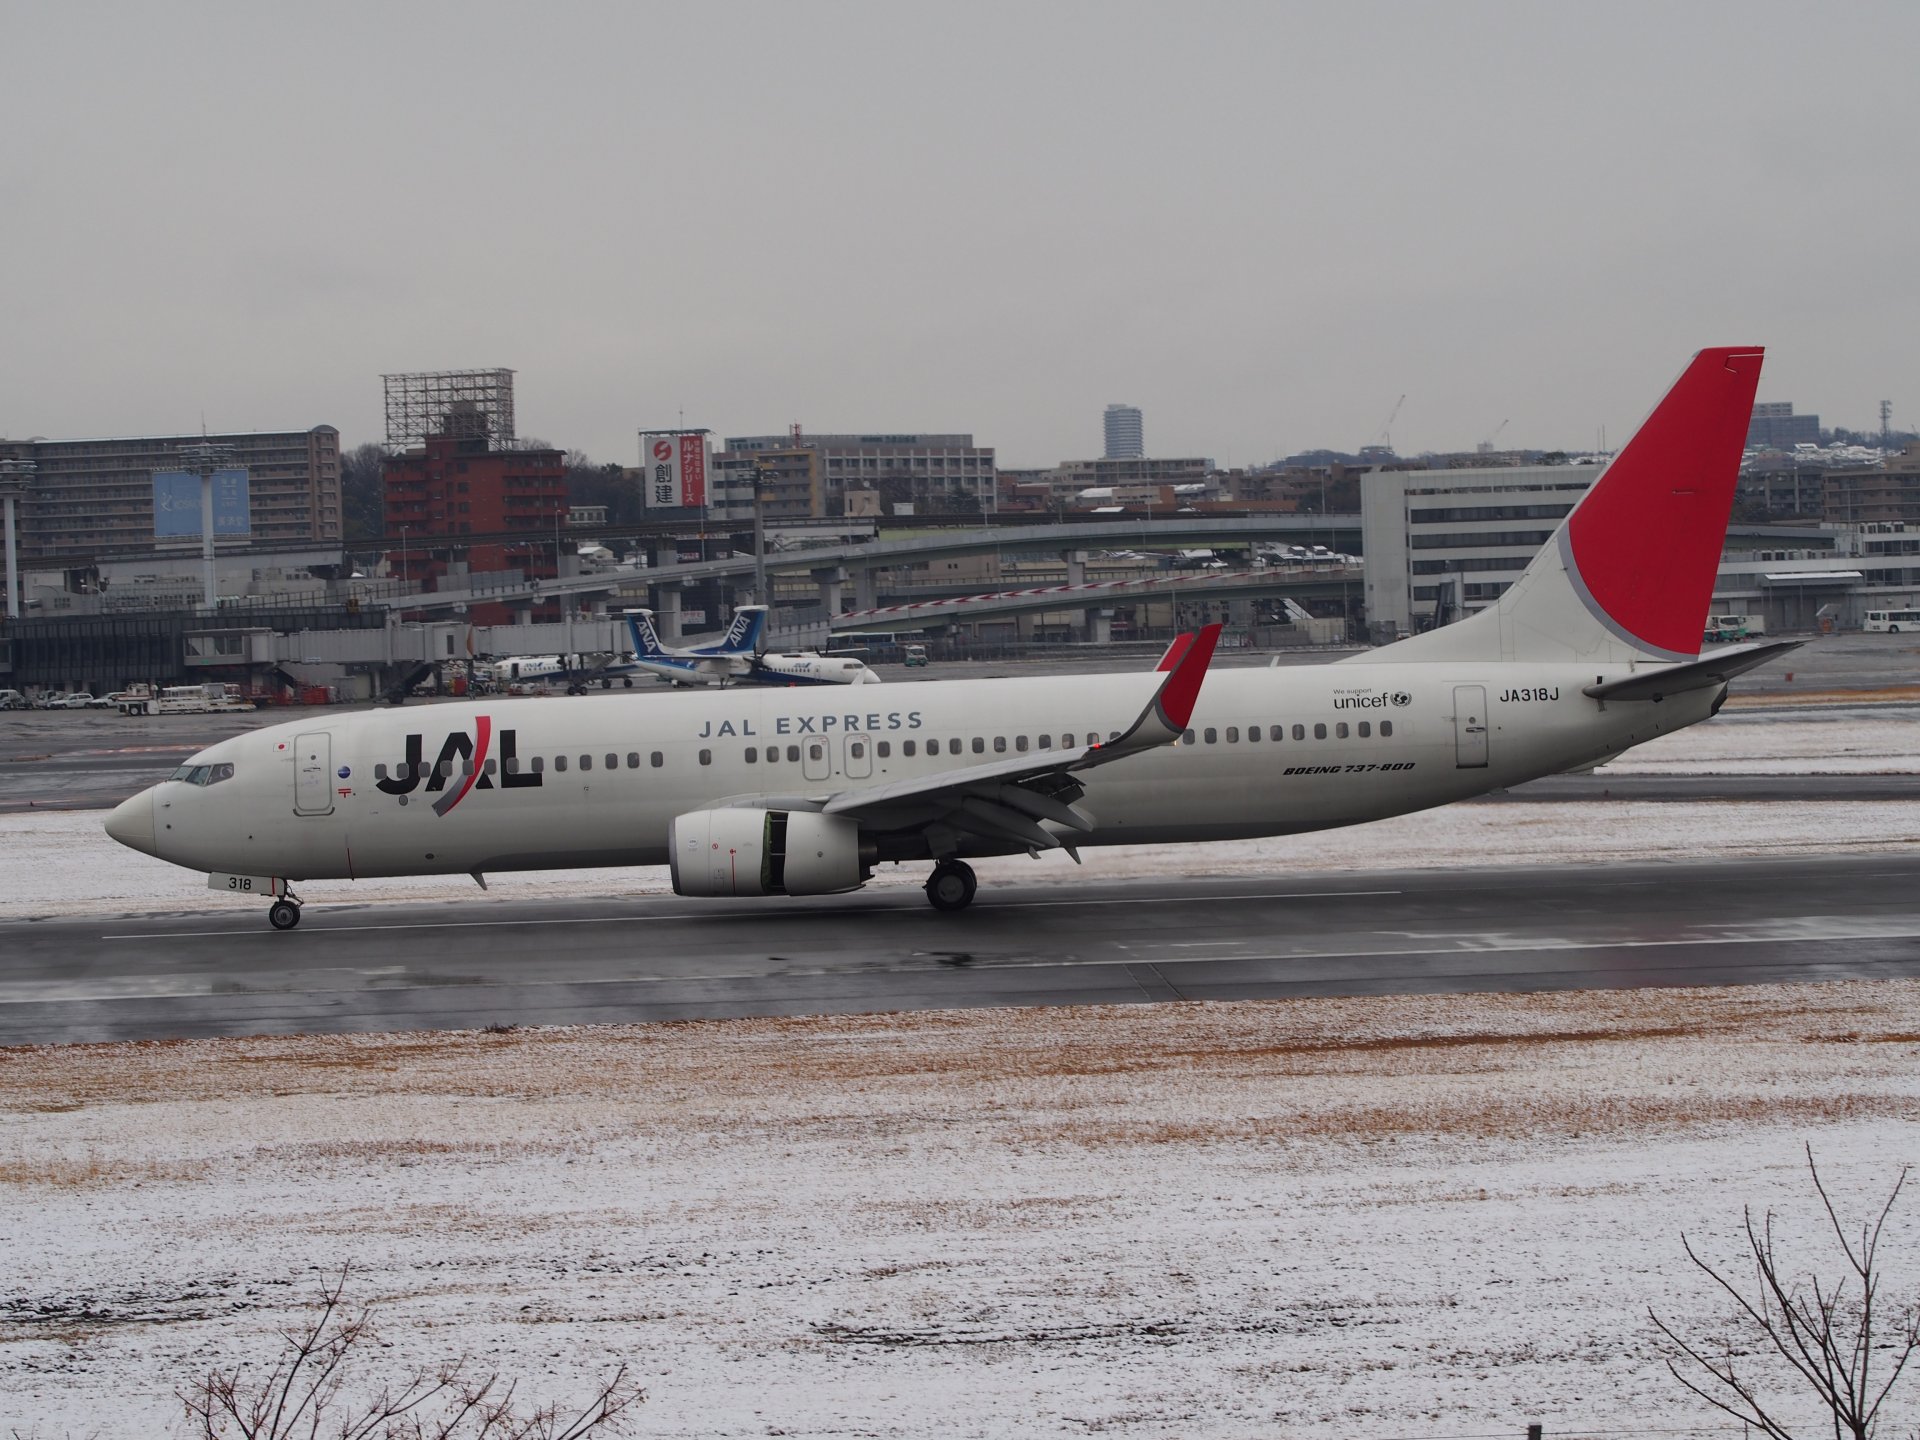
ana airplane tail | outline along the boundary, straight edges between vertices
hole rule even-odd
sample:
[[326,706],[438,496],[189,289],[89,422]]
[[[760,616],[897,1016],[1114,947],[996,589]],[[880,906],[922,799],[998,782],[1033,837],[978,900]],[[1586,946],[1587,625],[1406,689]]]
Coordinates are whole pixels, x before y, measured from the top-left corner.
[[671,658],[659,641],[653,622],[653,612],[644,608],[624,611],[636,658],[642,660]]
[[1517,581],[1493,605],[1460,622],[1352,658],[1359,662],[1496,660],[1550,662],[1585,660],[1600,663],[1689,660],[1699,655],[1763,357],[1760,347],[1725,347],[1700,351],[1626,446],[1606,468]]
[[719,655],[756,655],[761,652],[769,607],[761,605],[741,607],[736,610],[732,623],[722,640],[712,645],[695,647],[695,653]]

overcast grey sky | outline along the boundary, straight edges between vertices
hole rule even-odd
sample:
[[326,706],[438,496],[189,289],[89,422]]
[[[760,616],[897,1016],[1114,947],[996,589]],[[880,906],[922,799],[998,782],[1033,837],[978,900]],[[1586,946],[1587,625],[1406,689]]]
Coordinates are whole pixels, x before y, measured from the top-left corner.
[[1920,421],[1920,153],[1920,6],[1906,4],[809,4],[93,5],[2,0],[0,434],[71,436],[337,424],[347,444],[382,438],[382,371],[513,366],[521,432],[632,465],[636,425],[675,418],[721,430],[970,430],[1011,466],[1097,455],[1105,403],[1141,405],[1150,452],[1248,464],[1308,445],[1371,443],[1404,391],[1392,438],[1401,451],[1470,447],[1510,419],[1502,444],[1617,445],[1697,347],[1758,342],[1770,348],[1760,393],[1849,426],[1874,427],[1883,396],[1907,426]]

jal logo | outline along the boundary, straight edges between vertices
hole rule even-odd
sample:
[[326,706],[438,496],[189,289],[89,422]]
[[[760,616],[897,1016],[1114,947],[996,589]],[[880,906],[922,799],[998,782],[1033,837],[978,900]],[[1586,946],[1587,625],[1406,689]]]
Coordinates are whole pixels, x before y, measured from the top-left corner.
[[[487,768],[495,736],[490,716],[476,716],[473,735],[459,729],[446,735],[431,766],[423,764],[425,735],[416,733],[405,736],[405,758],[390,774],[376,781],[378,790],[397,797],[406,797],[424,785],[425,792],[439,794],[432,807],[437,815],[445,816],[473,790],[494,790],[494,777]],[[516,732],[511,728],[498,731],[499,789],[541,788],[544,777],[540,772],[519,773]],[[449,790],[449,781],[459,782]]]

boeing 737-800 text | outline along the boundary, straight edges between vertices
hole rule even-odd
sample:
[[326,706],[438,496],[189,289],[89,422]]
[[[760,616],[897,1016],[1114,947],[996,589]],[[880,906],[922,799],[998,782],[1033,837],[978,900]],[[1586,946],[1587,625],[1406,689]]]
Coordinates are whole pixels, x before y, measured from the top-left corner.
[[819,895],[858,889],[879,863],[932,861],[928,898],[949,911],[973,901],[972,857],[1117,844],[1225,840],[1312,831],[1424,809],[1593,763],[1715,714],[1733,677],[1792,647],[1770,642],[1699,651],[1762,358],[1755,347],[1702,351],[1515,583],[1492,605],[1461,622],[1325,666],[1207,672],[1218,627],[1180,638],[1155,673],[953,681],[861,691],[792,689],[611,697],[591,703],[541,698],[303,719],[218,743],[112,812],[106,828],[122,844],[208,874],[213,887],[270,898],[276,927],[299,921],[290,881],[565,867],[670,863],[676,892],[690,896]]

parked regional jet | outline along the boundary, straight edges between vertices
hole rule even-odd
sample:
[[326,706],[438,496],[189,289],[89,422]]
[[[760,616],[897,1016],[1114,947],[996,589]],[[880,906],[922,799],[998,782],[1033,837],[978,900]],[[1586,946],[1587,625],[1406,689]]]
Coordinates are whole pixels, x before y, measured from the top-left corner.
[[768,606],[740,606],[726,637],[712,645],[672,649],[661,644],[653,624],[653,611],[642,609],[625,611],[634,646],[634,667],[679,685],[740,684],[779,686],[877,684],[881,678],[860,660],[829,655],[761,653]]
[[132,848],[210,874],[212,888],[273,898],[269,921],[284,930],[301,916],[289,881],[543,868],[670,863],[676,892],[689,896],[823,895],[858,889],[880,863],[932,861],[927,897],[940,910],[965,908],[977,889],[967,858],[1125,843],[1223,840],[1312,831],[1428,808],[1596,762],[1717,713],[1733,678],[1793,647],[1776,641],[1699,650],[1763,355],[1757,347],[1703,350],[1507,592],[1467,620],[1322,667],[1209,670],[1215,627],[1178,641],[1154,672],[941,682],[872,692],[733,690],[675,698],[619,697],[589,707],[541,699],[309,718],[221,741],[111,813],[107,832]]

